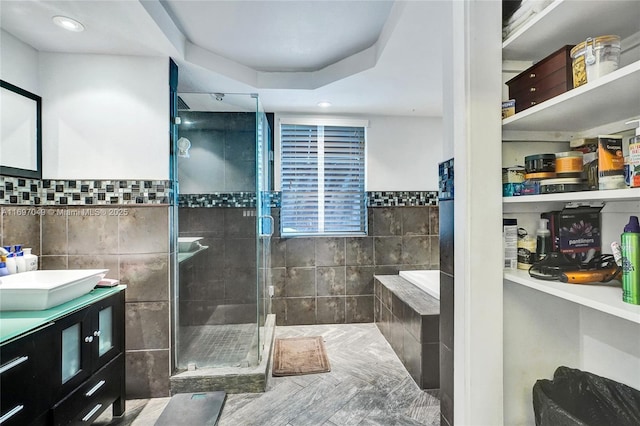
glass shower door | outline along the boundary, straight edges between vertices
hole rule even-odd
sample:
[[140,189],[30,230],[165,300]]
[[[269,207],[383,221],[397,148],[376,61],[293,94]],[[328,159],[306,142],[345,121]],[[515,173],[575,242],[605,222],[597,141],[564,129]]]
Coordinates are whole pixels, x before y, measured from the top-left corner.
[[270,191],[271,187],[270,174],[271,130],[267,118],[256,95],[257,103],[256,132],[256,211],[257,218],[256,225],[256,247],[257,281],[256,285],[257,295],[258,341],[258,363],[264,347],[265,336],[269,334],[266,328],[266,316],[270,309],[271,292],[270,279],[270,269],[271,265],[270,258],[270,245],[273,232],[274,220],[271,214],[271,200]]

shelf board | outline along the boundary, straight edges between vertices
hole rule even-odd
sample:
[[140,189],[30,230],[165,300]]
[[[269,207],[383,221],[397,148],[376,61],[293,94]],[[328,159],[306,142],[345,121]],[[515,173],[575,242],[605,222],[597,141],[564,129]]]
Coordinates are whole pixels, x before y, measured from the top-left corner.
[[555,97],[518,113],[502,121],[503,130],[510,131],[534,131],[580,132],[610,123],[633,118],[640,115],[640,97],[637,89],[640,85],[640,60],[619,69],[592,82],[568,91]]
[[522,196],[508,197],[503,197],[503,204],[518,204],[548,202],[596,202],[601,201],[605,202],[614,201],[635,201],[640,200],[640,188],[627,188],[625,189],[573,192]]
[[605,284],[571,284],[561,283],[557,281],[547,281],[535,279],[530,277],[527,271],[521,270],[505,270],[504,275],[505,280],[531,288],[608,314],[640,324],[640,306],[626,303],[622,301],[622,291],[619,282],[615,281]]
[[559,48],[567,44],[574,45],[583,41],[589,36],[594,37],[607,34],[617,34],[623,39],[639,31],[640,13],[640,7],[636,1],[621,0],[591,1],[556,0],[524,24],[503,42],[503,60],[524,60],[537,62]]

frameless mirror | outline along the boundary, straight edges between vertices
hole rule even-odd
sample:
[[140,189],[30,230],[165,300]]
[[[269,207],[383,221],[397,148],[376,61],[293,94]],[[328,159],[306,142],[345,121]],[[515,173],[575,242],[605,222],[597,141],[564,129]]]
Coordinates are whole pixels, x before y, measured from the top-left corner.
[[11,176],[40,179],[42,175],[41,130],[41,97],[0,79],[0,174]]

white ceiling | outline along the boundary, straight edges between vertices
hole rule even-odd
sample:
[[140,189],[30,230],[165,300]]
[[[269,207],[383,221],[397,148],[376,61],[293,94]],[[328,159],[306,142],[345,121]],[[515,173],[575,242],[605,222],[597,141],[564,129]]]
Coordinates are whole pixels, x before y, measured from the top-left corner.
[[[444,1],[422,0],[403,1],[381,0],[288,0],[235,1],[225,0],[94,0],[68,1],[0,0],[0,27],[40,51],[158,56],[170,56],[179,64],[179,91],[191,92],[258,93],[265,110],[314,113],[437,116],[442,115],[442,38]],[[50,19],[57,14],[80,20],[87,28],[83,33],[72,33],[56,27]],[[331,101],[332,107],[322,110],[316,104],[324,100]]]

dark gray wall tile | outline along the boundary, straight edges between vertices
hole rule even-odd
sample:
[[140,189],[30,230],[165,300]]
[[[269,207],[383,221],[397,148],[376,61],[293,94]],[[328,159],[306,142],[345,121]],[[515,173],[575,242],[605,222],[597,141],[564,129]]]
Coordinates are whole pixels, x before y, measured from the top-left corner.
[[429,228],[430,230],[429,235],[439,235],[439,207],[437,206],[430,206],[429,208],[428,206],[429,212]]
[[316,323],[316,297],[308,298],[304,298],[289,298],[286,302],[286,317],[285,321],[286,325],[307,325]]
[[286,240],[286,267],[304,267],[315,266],[315,243],[313,238],[291,238]]
[[65,256],[42,256],[38,259],[39,265],[39,269],[47,270],[64,269],[68,269],[68,256],[64,255]]
[[375,236],[393,236],[402,235],[402,214],[399,208],[386,208],[374,208],[368,209],[372,212],[373,218],[373,229],[370,229],[370,235]]
[[[57,209],[45,208],[43,217],[41,218],[42,222],[42,255],[68,255],[68,233],[66,209]],[[9,236],[6,234],[5,239]],[[2,245],[8,245],[6,243]]]
[[347,237],[345,243],[346,244],[345,251],[346,251],[345,256],[346,265],[356,265],[365,266],[374,264],[373,237]]
[[285,288],[285,293],[287,297],[316,296],[315,268],[302,267],[298,268],[296,267],[288,267],[287,269]]
[[271,267],[277,268],[286,266],[286,239],[276,237],[271,239]]
[[[112,279],[121,279],[119,267],[119,256],[116,254],[111,254],[109,255],[69,255],[67,261],[67,265],[69,269],[107,269],[109,270],[105,277]],[[130,291],[130,287],[125,294],[128,295]]]
[[373,322],[373,294],[368,296],[347,296],[346,303],[346,322],[350,323]]
[[346,266],[346,295],[368,295],[373,294],[374,282],[374,270],[373,266]]
[[225,238],[254,238],[256,234],[256,210],[247,208],[224,208],[224,234]]
[[[127,214],[123,216],[118,217],[119,221],[119,253],[168,253],[169,247],[169,229],[168,222],[169,212],[168,207],[160,208],[139,207],[131,208],[126,207]],[[70,220],[69,224],[70,236],[72,229],[72,224]],[[70,253],[72,248],[71,237],[70,239]]]
[[430,241],[428,236],[404,236],[402,239],[402,263],[407,265],[426,264],[431,264],[430,247]]
[[345,278],[345,267],[322,267],[318,266],[316,269],[316,282],[317,296],[344,296],[346,293]]
[[[108,210],[104,208],[98,210],[104,213],[96,216],[90,215],[80,215],[80,208],[70,208],[68,212],[68,234],[67,238],[68,244],[68,254],[84,255],[91,254],[117,254],[120,252],[130,253],[135,251],[126,251],[128,245],[120,246],[119,237],[123,237],[119,232],[119,217],[106,214]],[[168,247],[168,241],[167,234],[165,234],[165,246]],[[165,222],[164,231],[168,229]],[[121,232],[128,232],[124,228]]]
[[340,266],[345,265],[345,238],[341,237],[324,237],[320,238],[315,238],[316,260],[316,266]]
[[144,254],[142,255],[132,255],[120,256],[120,269],[119,273],[121,282],[128,286],[125,294],[127,301],[169,301],[169,256],[166,254]]
[[[39,208],[27,206],[23,207],[19,207],[1,206],[3,214],[0,214],[0,237],[1,245],[6,246],[20,244],[24,248],[33,248],[32,253],[38,255],[42,254],[40,243],[41,231],[41,220],[45,219],[48,212]],[[57,234],[61,237],[66,235]],[[57,253],[45,253],[48,254],[59,254]],[[66,243],[66,239],[62,243]]]
[[286,294],[286,268],[282,267],[280,268],[271,268],[271,283],[274,287],[274,297],[284,297]]
[[426,389],[435,389],[440,388],[440,348],[439,343],[423,343],[422,346],[421,366],[422,376],[422,387]]
[[169,302],[143,302],[139,303],[125,303],[125,333],[126,337],[125,346],[127,350],[154,349],[164,349],[169,347]]
[[400,209],[402,216],[402,235],[429,235],[429,207],[401,207]]
[[375,264],[378,265],[397,265],[402,264],[402,237],[375,237],[374,242]]
[[344,297],[319,297],[316,299],[317,309],[317,324],[341,324],[345,323],[346,317],[346,302]]
[[191,236],[216,237],[223,238],[225,226],[224,217],[225,208],[195,208],[181,207],[178,214],[179,222],[179,229],[180,235]]
[[131,399],[165,397],[170,396],[169,383],[169,349],[162,350],[140,351],[127,351],[125,355],[126,398]]
[[255,239],[251,238],[225,238],[224,255],[224,268],[237,267],[256,267],[256,250]]

